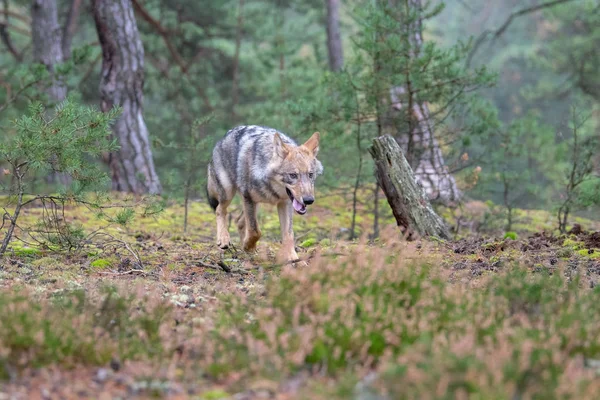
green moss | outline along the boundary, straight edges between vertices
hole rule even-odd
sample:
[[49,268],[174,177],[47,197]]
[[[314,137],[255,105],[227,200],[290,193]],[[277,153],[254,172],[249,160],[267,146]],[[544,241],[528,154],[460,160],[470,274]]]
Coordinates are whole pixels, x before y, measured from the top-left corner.
[[585,257],[593,259],[600,259],[600,249],[582,249],[577,251],[578,254]]
[[308,238],[300,244],[300,248],[301,247],[305,248],[310,247],[316,244],[317,242],[318,241],[314,238]]
[[211,390],[203,393],[200,397],[200,399],[205,400],[216,400],[220,399],[229,398],[230,396],[228,393],[220,389],[214,389],[216,390]]
[[90,266],[96,269],[105,269],[111,266],[112,264],[112,262],[106,259],[103,259],[101,258],[94,261],[90,264]]
[[566,238],[563,243],[562,246],[571,248],[573,250],[580,250],[584,245],[583,243],[576,240],[570,238]]
[[516,232],[515,232],[510,231],[505,233],[504,238],[505,239],[517,240],[517,236],[518,237]]
[[41,254],[41,252],[39,249],[27,247],[24,247],[16,245],[17,246],[12,246],[11,249],[14,253],[16,256],[23,257],[32,257],[37,256]]

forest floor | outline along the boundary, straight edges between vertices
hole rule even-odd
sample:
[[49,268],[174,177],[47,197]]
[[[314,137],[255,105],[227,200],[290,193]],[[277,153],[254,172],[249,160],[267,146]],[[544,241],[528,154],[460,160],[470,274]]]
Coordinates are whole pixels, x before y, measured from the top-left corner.
[[[214,244],[214,215],[206,205],[194,202],[190,206],[187,234],[183,232],[184,206],[173,202],[160,214],[136,218],[127,226],[108,226],[103,237],[74,252],[56,252],[15,241],[0,263],[0,399],[143,398],[249,399],[268,398],[343,399],[458,398],[470,395],[480,398],[560,397],[593,398],[600,388],[600,288],[600,222],[577,218],[575,230],[565,236],[553,232],[554,217],[546,212],[517,210],[514,232],[505,236],[495,207],[472,201],[459,211],[439,210],[457,232],[453,241],[402,241],[383,198],[380,204],[380,238],[371,242],[366,237],[373,227],[371,207],[359,201],[357,227],[364,240],[347,240],[352,212],[350,195],[331,194],[320,197],[305,217],[294,216],[298,253],[310,263],[305,269],[275,263],[279,234],[277,212],[269,206],[259,211],[262,236],[257,253],[249,255],[234,248],[222,252]],[[103,225],[90,209],[68,205],[64,217],[91,232]],[[31,207],[25,211],[19,224],[30,227],[44,217],[44,207]],[[237,245],[237,234],[231,225],[232,241]],[[235,217],[240,207],[234,205],[231,211]]]

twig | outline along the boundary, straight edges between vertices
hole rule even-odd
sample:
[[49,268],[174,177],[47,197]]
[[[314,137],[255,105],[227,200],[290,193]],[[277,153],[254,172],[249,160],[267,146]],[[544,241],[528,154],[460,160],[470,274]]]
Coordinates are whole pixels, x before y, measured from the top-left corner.
[[11,104],[15,101],[16,101],[19,96],[29,88],[33,86],[39,82],[41,80],[35,80],[31,82],[30,82],[23,86],[10,98],[6,100],[4,104],[0,106],[0,113],[4,111]]
[[138,269],[133,269],[123,272],[119,272],[113,271],[107,272],[101,271],[97,272],[100,274],[111,275],[119,276],[126,275],[134,273],[139,273],[145,275],[149,274],[146,271]]
[[134,258],[137,262],[139,266],[143,268],[143,264],[140,256],[138,252],[134,249],[126,242],[122,240],[117,238],[110,234],[105,232],[95,232],[87,236],[87,240],[90,240],[94,237],[101,236],[103,235],[109,237],[111,240],[103,244],[106,246],[110,245],[112,241],[113,242],[117,243],[124,247]]
[[513,12],[498,29],[494,31],[486,30],[477,38],[467,58],[466,63],[467,67],[470,65],[475,54],[483,42],[491,35],[494,41],[496,40],[505,32],[515,19],[521,16],[548,8],[576,0],[555,0],[524,8],[520,10]]
[[9,16],[16,19],[21,21],[30,26],[31,22],[31,21],[29,17],[7,9],[3,9],[2,13],[5,17],[5,18]]
[[[191,67],[191,63],[187,65],[183,57],[178,52],[169,37],[171,32],[161,25],[159,21],[153,18],[148,11],[144,9],[138,0],[132,0],[132,4],[136,12],[157,31],[162,38],[168,50],[175,62],[179,67],[184,76],[189,77],[189,68]],[[204,89],[196,85],[194,85],[198,94],[201,98],[209,111],[213,111],[214,109]]]
[[222,261],[218,261],[216,265],[210,264],[205,262],[201,260],[198,260],[194,262],[201,266],[206,268],[210,268],[216,270],[222,270],[226,272],[227,273],[231,273],[232,269],[226,264]]
[[0,23],[0,37],[2,41],[9,51],[12,54],[16,61],[21,62],[23,59],[22,54],[19,53],[14,46],[12,39],[7,29],[6,28],[6,24],[4,23]]

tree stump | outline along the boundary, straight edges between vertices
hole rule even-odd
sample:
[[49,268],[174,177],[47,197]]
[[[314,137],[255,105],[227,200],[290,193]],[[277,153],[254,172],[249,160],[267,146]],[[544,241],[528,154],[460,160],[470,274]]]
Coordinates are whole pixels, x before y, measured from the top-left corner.
[[444,239],[450,238],[449,231],[442,218],[435,213],[422,186],[416,182],[414,173],[398,143],[390,136],[386,135],[373,139],[373,144],[369,150],[374,160],[376,168],[376,177],[386,196],[398,225],[404,228],[409,237],[414,231],[423,237],[432,236]]

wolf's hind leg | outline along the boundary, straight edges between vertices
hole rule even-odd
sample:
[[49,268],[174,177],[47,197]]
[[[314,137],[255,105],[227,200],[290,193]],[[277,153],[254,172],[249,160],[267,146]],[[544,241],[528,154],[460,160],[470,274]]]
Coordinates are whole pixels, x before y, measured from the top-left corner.
[[207,192],[211,206],[216,205],[215,209],[217,226],[217,245],[222,249],[227,249],[230,244],[230,236],[228,230],[227,209],[230,204],[235,193],[235,188],[230,185],[224,186],[220,180],[215,176],[215,172],[212,163],[210,163],[208,171],[208,177]]
[[248,196],[244,196],[243,205],[244,227],[245,227],[242,244],[245,251],[253,251],[256,247],[256,245],[261,236],[261,232],[258,226],[257,215],[257,204]]
[[238,229],[238,231],[240,238],[240,243],[244,244],[245,236],[245,228],[246,230],[245,215],[243,211],[242,211],[236,220],[236,224]]

